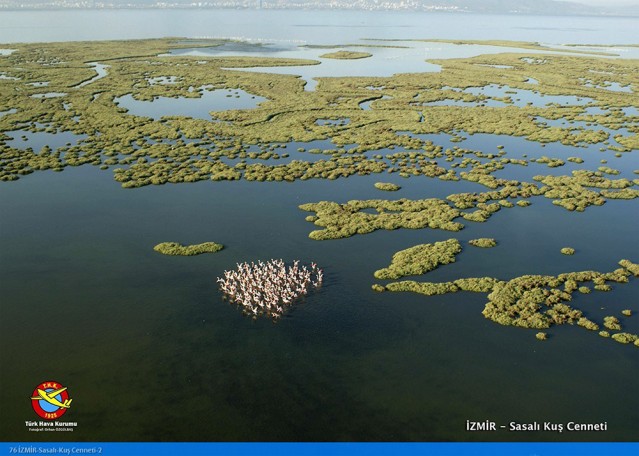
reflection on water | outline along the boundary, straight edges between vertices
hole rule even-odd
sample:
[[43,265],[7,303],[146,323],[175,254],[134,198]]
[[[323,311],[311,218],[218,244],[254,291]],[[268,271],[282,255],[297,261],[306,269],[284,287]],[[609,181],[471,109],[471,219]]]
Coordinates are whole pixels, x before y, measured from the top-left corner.
[[547,46],[559,49],[574,50],[582,52],[605,53],[614,54],[614,57],[622,58],[635,59],[639,58],[639,49],[632,46],[618,46],[614,45],[608,46],[592,46],[582,45],[572,46],[552,44],[544,44]]
[[172,85],[178,83],[181,79],[176,76],[158,76],[160,77],[156,77],[148,78],[147,81],[151,86],[156,85]]
[[184,50],[178,51],[189,55],[226,57],[240,55],[244,56],[263,57],[269,51],[268,57],[291,58],[298,58],[319,61],[320,65],[314,65],[279,67],[265,67],[239,68],[233,70],[279,74],[292,74],[297,75],[306,82],[305,90],[314,91],[318,83],[317,78],[328,77],[355,76],[389,76],[402,72],[440,72],[441,66],[425,62],[424,46],[417,45],[412,47],[393,48],[357,46],[358,47],[340,46],[339,49],[371,53],[372,57],[361,59],[347,60],[325,58],[319,57],[332,50],[303,47],[295,47],[283,48],[279,46],[272,47],[268,45],[258,46],[258,51],[249,48],[243,51],[235,50],[231,51],[218,48]]
[[535,107],[545,107],[552,104],[566,106],[591,104],[594,100],[590,98],[565,95],[546,95],[535,91],[513,88],[507,85],[490,84],[483,87],[472,87],[463,90],[463,92],[470,93],[477,96],[482,95],[495,98],[510,98],[513,106],[522,107],[529,105]]
[[[361,44],[354,46],[343,45],[336,48],[346,50],[366,52],[372,54],[370,58],[347,60],[320,58],[328,49],[292,45],[285,46],[281,43],[252,45],[248,43],[231,43],[216,47],[176,49],[166,55],[176,55],[228,57],[239,55],[253,57],[299,58],[320,61],[319,65],[241,68],[233,70],[281,74],[292,74],[300,76],[306,82],[305,90],[314,91],[318,82],[316,78],[350,76],[374,76],[385,77],[400,73],[431,72],[441,72],[441,66],[429,62],[429,60],[472,57],[477,55],[510,52],[521,52],[521,49],[496,46],[476,45],[458,45],[447,43],[435,43],[423,41],[394,41],[390,43],[374,40],[362,40]],[[502,69],[513,68],[506,65],[485,65]],[[535,54],[543,51],[526,50],[527,53]],[[366,42],[372,43],[368,48]]]
[[569,106],[583,106],[594,102],[593,98],[562,95],[547,95],[536,91],[513,88],[507,85],[490,84],[482,87],[471,87],[463,89],[445,86],[441,90],[449,90],[460,93],[470,94],[481,98],[477,101],[470,101],[450,99],[441,100],[430,102],[419,103],[419,101],[412,102],[411,105],[430,106],[463,106],[474,107],[478,106],[497,107],[515,106],[520,107],[530,106],[537,107],[546,107],[550,105]]
[[107,76],[108,74],[107,68],[109,68],[109,65],[101,64],[97,62],[91,62],[89,65],[95,70],[97,74],[92,78],[81,83],[74,87],[78,88],[83,87],[94,82]]
[[49,85],[51,83],[47,81],[48,82],[37,82],[27,83],[28,86],[39,87],[45,87]]
[[[247,157],[242,157],[231,154],[220,159],[220,160],[228,165],[233,166],[239,163],[253,164],[258,163],[273,166],[290,164],[292,161],[313,162],[317,162],[323,160],[329,160],[335,151],[335,147],[329,140],[318,140],[307,142],[291,142],[283,144],[270,145],[263,145],[261,146],[253,145],[246,149]],[[269,153],[264,151],[271,148],[274,150]]]
[[514,66],[506,65],[487,64],[475,64],[478,66],[488,67],[500,69],[512,69],[513,67]]
[[180,98],[157,97],[152,101],[145,101],[137,100],[130,94],[113,99],[115,103],[128,110],[129,114],[144,117],[150,117],[157,120],[164,116],[183,116],[211,120],[210,111],[221,111],[239,109],[253,109],[260,103],[268,99],[251,94],[241,89],[218,89],[212,90],[207,87],[199,89],[200,97],[194,98],[178,97]]
[[[388,264],[393,252],[416,244],[458,237],[465,247],[468,239],[487,236],[499,240],[496,249],[465,248],[456,262],[428,274],[435,281],[483,274],[505,278],[532,273],[550,274],[583,269],[612,270],[619,258],[638,256],[637,247],[627,243],[639,221],[637,213],[626,213],[626,203],[613,201],[582,214],[572,214],[537,197],[531,207],[502,210],[487,223],[470,223],[459,233],[425,229],[378,232],[345,240],[318,242],[306,237],[312,228],[296,205],[309,201],[378,198],[375,175],[330,181],[315,180],[291,183],[217,182],[123,190],[107,174],[83,167],[56,174],[39,173],[4,187],[0,273],[3,283],[3,315],[0,326],[5,362],[14,368],[0,371],[3,386],[17,391],[45,373],[68,383],[82,403],[70,415],[84,426],[72,435],[74,440],[423,440],[466,439],[460,430],[468,417],[489,415],[495,420],[581,420],[588,423],[607,418],[611,430],[604,435],[528,435],[527,439],[618,440],[633,435],[638,409],[637,397],[620,388],[601,388],[612,377],[629,388],[636,384],[637,358],[632,347],[624,347],[577,327],[554,328],[547,343],[536,342],[533,331],[496,325],[480,316],[486,297],[465,293],[438,297],[372,292],[373,271]],[[326,270],[326,285],[276,324],[244,318],[240,311],[223,300],[214,279],[237,262],[271,258],[314,260]],[[482,188],[476,184],[421,178],[403,179],[394,174],[383,179],[403,186],[396,197],[418,198]],[[636,286],[618,285],[613,292],[579,296],[575,304],[591,315],[601,307],[615,314],[636,300]],[[152,246],[167,239],[187,243],[221,241],[227,247],[219,253],[188,258],[165,257],[154,252]],[[40,349],[50,343],[47,323],[30,317],[54,308],[69,330],[55,345],[66,354],[63,368]],[[31,435],[13,417],[29,406],[20,395],[5,397],[2,436],[38,441],[47,436]],[[171,426],[149,405],[159,398],[181,406],[170,409]],[[579,252],[570,258],[557,252],[568,243]],[[501,440],[521,439],[502,431],[489,438]],[[638,321],[627,319],[626,330],[636,333]],[[110,414],[115,396],[120,401],[117,416]],[[539,394],[556,406],[539,407]]]
[[[621,174],[615,178],[627,178],[631,180],[635,178],[634,170],[639,169],[639,157],[633,153],[625,153],[618,157],[613,155],[609,152],[601,153],[601,144],[583,144],[579,147],[567,146],[558,142],[543,144],[520,137],[488,134],[476,134],[470,135],[462,130],[456,133],[462,137],[461,141],[447,134],[416,134],[401,132],[412,137],[417,137],[425,141],[429,141],[444,148],[453,149],[457,147],[480,151],[484,153],[497,153],[502,149],[507,152],[505,158],[524,159],[529,161],[528,166],[508,165],[494,173],[495,177],[531,182],[533,177],[537,175],[570,175],[573,170],[582,169],[595,169],[601,166],[601,159],[607,159],[609,166],[619,170]],[[561,167],[551,168],[534,161],[543,157],[549,157],[562,160],[566,163]],[[458,187],[453,187],[448,194],[437,196],[444,198],[452,193],[469,191]],[[575,156],[583,159],[585,163],[573,163],[567,159]],[[551,124],[565,122],[561,120],[553,121],[548,119],[538,118],[540,122],[545,121]],[[487,191],[486,187],[480,186],[470,191]],[[451,163],[459,163],[462,159],[456,159]],[[479,159],[484,162],[488,159]]]
[[9,76],[5,74],[7,73],[0,72],[0,80],[20,80],[20,78]]
[[361,110],[370,110],[373,103],[374,103],[380,100],[386,100],[391,99],[393,98],[387,95],[384,95],[384,96],[376,98],[366,101],[359,103],[358,105]]
[[0,111],[0,117],[7,115],[16,113],[17,111],[17,109],[13,108],[8,110],[2,111]]
[[44,93],[31,95],[31,98],[35,98],[40,99],[45,98],[56,98],[63,97],[67,95],[67,93],[57,92],[47,92],[49,93]]
[[[31,414],[27,387],[49,378],[68,384],[76,403],[67,416],[81,427],[59,439],[152,441],[307,440],[635,440],[639,411],[636,350],[571,325],[550,329],[548,342],[536,341],[534,331],[497,325],[482,317],[485,295],[465,293],[428,297],[405,293],[373,293],[374,271],[387,265],[395,251],[455,237],[465,246],[457,261],[429,273],[424,280],[443,281],[480,274],[504,279],[527,274],[554,274],[582,270],[612,271],[620,258],[639,260],[639,246],[634,242],[639,215],[630,201],[614,201],[573,214],[543,198],[531,198],[531,207],[503,209],[485,223],[467,222],[463,231],[423,230],[379,231],[342,240],[317,242],[307,237],[314,227],[297,205],[307,202],[381,198],[373,183],[385,181],[402,186],[391,198],[444,198],[452,193],[487,191],[481,184],[387,174],[287,183],[215,182],[122,189],[109,174],[84,165],[57,173],[38,172],[2,187],[0,257],[2,300],[0,324],[1,368],[0,435],[5,441],[51,439],[45,435],[28,433],[22,421]],[[399,38],[432,36],[473,39],[487,36],[539,41],[538,18],[511,16],[492,16],[398,13],[389,26],[388,14],[353,12],[336,17],[323,12],[124,11],[3,12],[3,19],[16,26],[0,28],[0,41],[81,39],[242,34],[282,42],[259,49],[228,45],[220,52],[287,53],[321,60],[321,65],[280,69],[306,78],[335,76],[352,64],[371,74],[437,70],[424,60],[454,56],[453,52],[486,53],[486,48],[410,42],[406,50],[371,48],[372,58],[345,62],[318,59],[325,50],[292,48],[296,41],[350,43],[365,36]],[[326,270],[325,285],[278,322],[252,321],[223,299],[214,279],[238,262],[270,259],[315,261]],[[634,152],[615,159],[595,146],[576,148],[554,143],[543,145],[520,138],[460,133],[468,138],[456,143],[450,135],[421,135],[446,148],[460,146],[496,154],[502,144],[509,158],[582,157],[586,162],[552,169],[538,163],[507,167],[495,176],[526,180],[537,174],[562,174],[606,160],[626,178],[639,166]],[[209,110],[248,109],[264,100],[237,89],[204,91],[201,98],[138,100],[129,95],[116,100],[136,116],[182,115],[210,120]],[[545,18],[544,39],[559,42],[595,42],[634,39],[637,24],[623,19],[565,18]],[[608,433],[516,434],[499,431],[490,435],[463,433],[466,419],[498,421],[608,422]],[[638,302],[636,279],[609,292],[575,296],[571,303],[598,321]],[[81,141],[81,135],[20,131],[8,132],[10,146],[37,150]],[[163,240],[188,243],[222,242],[227,248],[215,254],[186,258],[158,255],[152,247]],[[543,98],[531,90],[505,94],[506,88],[475,88],[475,95],[521,98],[521,102],[584,104],[587,100]],[[276,150],[282,161],[329,158],[310,149],[332,149],[328,141],[308,144],[292,143]],[[467,240],[494,236],[499,244],[491,250],[468,247]],[[623,319],[625,331],[639,333],[639,318]],[[558,253],[567,244],[578,251],[571,257]],[[637,107],[627,107],[624,115],[639,115]],[[402,66],[403,54],[415,66]]]
[[633,92],[632,88],[628,85],[629,86],[622,86],[620,83],[607,81],[603,84],[598,85],[589,81],[584,85],[587,87],[591,87],[603,89],[612,91],[617,92],[631,93]]
[[48,146],[53,150],[66,145],[76,145],[88,135],[77,135],[69,131],[59,132],[55,132],[41,131],[33,132],[26,130],[16,130],[4,132],[10,138],[6,143],[8,146],[21,149],[26,149],[30,148],[36,152],[40,151],[44,146]]
[[[515,15],[489,15],[421,12],[343,11],[337,14],[330,10],[309,12],[301,10],[223,10],[217,9],[159,10],[87,10],[43,11],[3,11],[3,20],[14,26],[0,29],[0,43],[112,39],[153,38],[168,36],[203,38],[231,38],[288,44],[293,43],[342,44],[368,37],[388,39],[422,39],[432,37],[454,39],[500,39],[552,43],[634,43],[636,39],[636,21],[633,17],[543,16],[544,27],[539,28],[539,16]],[[639,49],[614,46],[614,50],[625,56]]]
[[446,99],[432,102],[422,103],[421,106],[451,106],[474,107],[480,106],[493,107],[503,107],[508,105],[504,102],[490,99],[474,102],[467,101],[461,100],[452,100]]
[[323,125],[332,126],[344,126],[349,124],[350,123],[350,119],[346,118],[342,118],[338,119],[317,119],[315,123],[320,126],[325,126]]

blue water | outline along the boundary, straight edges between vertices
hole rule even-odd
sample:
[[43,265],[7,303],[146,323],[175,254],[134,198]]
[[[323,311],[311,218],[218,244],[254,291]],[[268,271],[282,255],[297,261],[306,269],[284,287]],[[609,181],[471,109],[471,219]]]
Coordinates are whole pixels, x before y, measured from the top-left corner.
[[[23,42],[113,39],[150,38],[166,36],[224,38],[302,44],[346,44],[366,38],[383,39],[417,39],[432,38],[455,39],[500,39],[538,41],[547,44],[577,43],[586,44],[636,44],[638,18],[609,17],[528,16],[467,14],[341,11],[336,14],[330,11],[232,10],[102,10],[95,11],[1,11],[0,43]],[[625,55],[632,48],[621,48]]]
[[203,89],[199,90],[199,97],[195,98],[185,97],[172,98],[166,97],[157,97],[152,101],[137,100],[130,94],[114,99],[115,104],[127,109],[129,114],[144,117],[150,117],[157,120],[164,116],[183,116],[202,119],[211,120],[210,112],[219,111],[256,108],[261,102],[266,101],[266,98],[253,95],[241,89],[221,89],[215,90]]
[[[552,274],[580,270],[612,271],[621,257],[639,261],[636,201],[611,201],[582,213],[570,213],[544,197],[531,198],[532,207],[503,209],[485,223],[468,222],[460,233],[429,229],[382,231],[341,240],[317,242],[307,237],[315,227],[297,205],[309,202],[381,198],[444,198],[453,193],[486,191],[485,187],[468,181],[448,182],[422,177],[401,178],[397,173],[289,183],[213,182],[122,189],[110,172],[84,166],[35,173],[0,188],[0,385],[0,437],[4,440],[126,440],[130,441],[201,440],[392,440],[396,441],[539,440],[636,441],[639,410],[637,350],[573,326],[551,328],[549,341],[537,342],[533,330],[500,326],[482,317],[486,295],[466,293],[429,297],[406,293],[373,293],[374,271],[388,265],[394,252],[418,244],[458,238],[465,247],[455,262],[431,272],[423,280],[442,281],[481,275],[505,279],[526,274]],[[12,49],[10,42],[133,38],[170,36],[239,38],[272,43],[267,52],[317,55],[329,51],[296,47],[302,44],[382,43],[369,38],[515,39],[556,43],[628,43],[636,41],[637,19],[497,16],[391,13],[246,11],[66,11],[0,12],[0,48]],[[316,262],[326,271],[325,286],[276,323],[250,320],[222,299],[214,279],[239,262],[273,258]],[[555,144],[542,145],[520,138],[477,134],[455,144],[447,134],[422,136],[445,148],[460,146],[496,154],[502,144],[509,158],[582,156],[587,162],[552,169],[538,163],[508,167],[496,176],[528,180],[535,175],[561,175],[580,168],[596,169],[603,157],[626,178],[639,168],[635,150],[618,158],[596,146],[576,148]],[[34,385],[46,380],[61,381],[75,401],[65,417],[80,424],[74,433],[50,435],[28,433],[23,420],[35,418],[28,397]],[[376,57],[356,62],[323,61],[317,68],[346,68],[353,64],[374,72],[428,70],[427,58],[450,56],[451,45],[411,43],[402,50],[369,48]],[[470,434],[464,431],[466,420],[609,422],[607,433]],[[622,320],[625,331],[639,332],[636,278],[610,292],[575,296],[572,303],[595,320],[631,307],[635,314]],[[118,100],[133,113],[157,118],[175,113],[208,119],[215,104],[184,98],[140,102],[131,97]],[[9,145],[35,149],[82,141],[81,135],[20,131],[9,132]],[[187,258],[161,256],[152,246],[167,241],[190,243],[213,241],[226,245],[220,253]],[[328,155],[308,153],[309,148],[331,149],[328,140],[307,144],[290,144],[274,151],[290,155],[272,163],[326,159]],[[468,247],[467,240],[493,236],[499,243],[493,250]],[[403,187],[390,195],[375,189],[374,182],[391,182]],[[508,48],[456,47],[458,52],[504,52]],[[326,120],[324,128],[337,130],[347,119]],[[578,251],[574,256],[560,255],[559,250],[568,244]],[[240,99],[223,97],[219,102],[255,101],[242,94]],[[413,55],[404,64],[392,56]],[[637,115],[637,108],[625,108],[626,115]],[[247,52],[242,46],[221,52]],[[375,100],[360,107],[375,110]],[[299,74],[312,80],[320,74]]]

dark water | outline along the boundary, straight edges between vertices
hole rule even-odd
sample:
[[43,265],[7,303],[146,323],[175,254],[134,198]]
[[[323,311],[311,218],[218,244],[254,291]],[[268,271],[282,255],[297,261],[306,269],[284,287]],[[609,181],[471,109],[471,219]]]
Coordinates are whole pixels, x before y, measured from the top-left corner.
[[[532,207],[502,210],[485,224],[470,223],[459,233],[425,229],[382,232],[340,240],[317,242],[306,237],[312,227],[297,206],[303,202],[385,197],[372,184],[377,181],[396,182],[404,187],[391,197],[421,198],[482,189],[477,184],[444,182],[425,178],[402,179],[394,175],[290,183],[208,182],[124,190],[105,172],[84,166],[59,173],[41,172],[2,186],[0,235],[2,304],[2,439],[51,440],[50,435],[28,433],[23,422],[34,417],[28,397],[36,384],[50,378],[68,385],[74,405],[65,417],[79,423],[74,433],[56,433],[53,439],[96,440],[636,440],[639,411],[636,347],[624,346],[578,327],[552,327],[549,342],[536,341],[534,331],[500,326],[482,317],[484,295],[463,293],[431,298],[410,294],[377,294],[370,290],[375,270],[387,265],[393,252],[420,243],[456,238],[463,242],[481,236],[495,237],[500,244],[494,249],[465,248],[456,262],[427,274],[430,281],[485,275],[507,278],[530,273],[553,274],[577,270],[613,270],[620,258],[639,259],[636,235],[639,218],[634,202],[612,201],[577,215],[551,205],[550,199],[534,198]],[[271,258],[317,262],[326,270],[326,285],[277,323],[251,320],[223,300],[214,279],[237,262]],[[607,433],[466,433],[465,420],[609,422]],[[614,287],[614,292],[576,296],[573,303],[597,320],[637,304],[636,279]],[[160,241],[221,242],[227,247],[217,254],[183,258],[158,255],[151,248]],[[479,136],[462,145],[488,149],[492,146]],[[639,326],[635,316],[623,320],[625,330],[637,333]],[[559,249],[569,244],[578,251],[574,256],[560,255]]]
[[[482,294],[460,293],[436,297],[372,292],[373,271],[388,265],[394,252],[418,244],[458,238],[465,248],[455,262],[431,272],[423,280],[446,281],[461,277],[490,276],[506,279],[526,274],[552,274],[582,270],[612,271],[623,257],[639,262],[636,234],[639,218],[636,201],[614,201],[573,214],[543,198],[532,198],[532,207],[500,210],[486,223],[467,222],[463,231],[415,230],[384,231],[340,240],[317,242],[307,237],[314,228],[296,206],[307,202],[378,198],[443,198],[453,193],[486,190],[478,184],[384,174],[331,181],[314,180],[294,183],[206,182],[125,190],[105,171],[88,166],[56,172],[37,172],[18,181],[0,185],[0,404],[0,439],[17,441],[284,440],[396,440],[639,441],[638,351],[578,327],[553,327],[546,342],[536,341],[534,331],[497,325],[481,316],[486,299]],[[182,36],[242,37],[288,44],[353,42],[365,38],[499,38],[561,43],[627,43],[636,41],[636,18],[552,18],[434,14],[422,15],[351,14],[214,11],[105,11],[93,12],[0,13],[0,42]],[[277,323],[250,320],[222,299],[214,279],[237,262],[274,258],[317,262],[326,272],[326,284]],[[573,169],[595,169],[603,157],[627,179],[639,165],[635,151],[618,158],[594,145],[579,149],[552,143],[544,147],[520,138],[473,135],[461,143],[451,143],[447,134],[429,137],[446,148],[455,145],[496,153],[500,144],[511,158],[582,156],[586,163],[548,169],[545,165],[511,166],[497,176],[528,180],[539,174],[566,174]],[[29,433],[23,421],[36,419],[28,399],[36,384],[53,379],[68,387],[74,405],[62,419],[79,422],[74,433]],[[596,321],[630,307],[635,315],[621,320],[625,331],[639,333],[637,280],[608,292],[574,296],[573,303]],[[467,433],[465,420],[519,421],[609,423],[606,433]],[[152,247],[162,241],[223,243],[227,248],[215,254],[183,258],[158,255]],[[13,131],[11,144],[38,150],[83,140],[69,133],[50,134]],[[465,241],[480,237],[496,237],[499,246],[489,250],[470,247]],[[378,181],[401,184],[401,191],[386,195],[372,187]],[[289,159],[320,159],[324,155],[296,154],[292,144]],[[558,253],[565,245],[577,249],[572,257]],[[445,51],[436,46],[423,59]],[[194,113],[208,118],[208,108]]]

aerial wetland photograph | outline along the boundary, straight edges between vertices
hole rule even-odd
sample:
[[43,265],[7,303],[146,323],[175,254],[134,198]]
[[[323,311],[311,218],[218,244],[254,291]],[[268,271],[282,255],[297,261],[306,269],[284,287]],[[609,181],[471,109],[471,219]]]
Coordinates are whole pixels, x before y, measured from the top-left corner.
[[639,1],[530,2],[526,0],[296,1],[4,1],[0,5],[0,438],[6,442],[638,442],[639,434]]

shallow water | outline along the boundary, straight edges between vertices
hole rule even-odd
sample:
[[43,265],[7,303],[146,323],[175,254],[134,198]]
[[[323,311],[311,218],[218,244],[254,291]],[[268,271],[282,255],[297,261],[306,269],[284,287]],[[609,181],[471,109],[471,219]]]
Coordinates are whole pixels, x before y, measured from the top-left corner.
[[13,76],[8,76],[4,73],[0,73],[0,80],[20,80],[20,78],[12,77]]
[[450,106],[473,107],[483,106],[490,107],[503,107],[508,106],[506,103],[496,100],[487,99],[480,102],[472,102],[461,100],[457,100],[445,99],[431,102],[423,103],[422,106]]
[[164,116],[183,116],[202,119],[211,120],[210,112],[238,109],[248,109],[255,108],[260,103],[268,99],[253,95],[239,88],[229,89],[212,90],[206,89],[200,90],[201,97],[195,98],[178,97],[180,98],[157,97],[152,101],[137,100],[130,94],[114,99],[115,103],[128,110],[129,114],[144,117],[150,117],[157,120]]
[[[522,49],[499,46],[473,45],[458,45],[447,43],[420,41],[389,41],[369,39],[360,39],[356,45],[341,45],[334,48],[316,48],[296,45],[291,43],[262,44],[251,46],[247,44],[234,43],[208,48],[190,48],[172,50],[168,55],[178,55],[227,57],[236,56],[259,57],[298,58],[319,61],[320,65],[313,65],[278,67],[259,67],[235,69],[242,71],[297,75],[306,82],[305,90],[314,91],[318,83],[317,78],[351,76],[370,76],[387,77],[398,73],[439,72],[442,68],[429,60],[473,57],[478,55],[511,52],[522,52]],[[322,55],[336,50],[345,50],[370,53],[371,57],[359,59],[341,59],[321,58]],[[513,68],[505,65],[487,65],[499,68]],[[542,52],[534,50],[526,50],[527,53],[534,54]]]
[[583,52],[602,52],[616,54],[616,57],[635,59],[639,58],[639,49],[635,47],[621,46],[581,46],[583,45],[575,46],[568,46],[552,44],[546,44],[547,46],[562,49],[568,49],[577,50]]
[[346,118],[341,118],[339,119],[317,119],[316,124],[322,126],[326,125],[331,126],[344,126],[349,124],[350,123],[350,119]]
[[586,86],[599,88],[607,90],[617,92],[630,93],[634,92],[630,86],[621,86],[621,84],[616,82],[609,82],[605,85],[595,85],[591,84]]
[[92,83],[107,76],[108,72],[109,65],[101,64],[97,62],[91,62],[89,65],[95,70],[97,74],[92,78],[81,83],[74,87],[78,88],[83,87]]
[[501,86],[495,84],[491,84],[483,87],[473,87],[462,90],[464,92],[476,95],[483,95],[498,98],[511,97],[513,106],[522,107],[529,105],[535,107],[545,107],[551,104],[566,106],[576,106],[589,104],[595,101],[590,98],[565,95],[545,95],[535,91],[519,89],[505,85]]
[[59,92],[46,92],[48,93],[44,93],[31,95],[31,98],[38,98],[36,99],[45,98],[58,98],[63,97],[67,95],[67,93]]
[[372,109],[371,105],[376,102],[380,100],[386,100],[391,99],[393,98],[387,95],[385,95],[381,97],[359,103],[358,105],[361,110],[368,110]]
[[147,79],[149,85],[171,85],[175,84],[179,82],[179,78],[175,76],[158,76],[160,77],[155,77]]
[[[526,274],[552,274],[582,270],[613,271],[621,257],[639,261],[637,201],[612,201],[571,214],[544,197],[531,198],[531,207],[503,209],[485,223],[466,222],[463,231],[423,230],[379,231],[346,239],[317,242],[307,236],[315,227],[297,205],[309,202],[381,198],[444,198],[453,193],[487,191],[477,183],[383,174],[289,183],[214,182],[122,189],[109,172],[87,165],[58,172],[37,172],[11,183],[0,183],[0,285],[3,291],[0,324],[1,398],[0,435],[4,441],[53,439],[26,431],[23,420],[34,418],[28,398],[36,383],[53,378],[68,387],[75,404],[65,417],[79,423],[75,433],[55,434],[55,439],[106,441],[428,440],[550,440],[633,441],[638,439],[637,350],[573,326],[553,327],[546,342],[536,341],[535,331],[497,325],[481,315],[487,297],[472,292],[430,297],[406,293],[373,293],[374,271],[388,265],[394,252],[418,244],[458,238],[464,247],[456,262],[430,272],[423,280],[442,281],[482,275],[506,279]],[[388,14],[212,11],[56,11],[44,13],[2,12],[11,27],[0,28],[0,42],[172,36],[243,36],[276,43],[274,54],[307,42],[343,44],[368,38],[422,38],[429,36],[470,39],[488,37],[582,43],[635,41],[637,25],[629,19],[397,14],[389,25]],[[271,259],[315,261],[325,270],[325,285],[276,323],[250,320],[223,299],[214,279],[238,262]],[[420,135],[447,149],[456,146],[497,153],[502,144],[509,158],[582,157],[586,163],[553,168],[531,162],[527,167],[509,165],[495,176],[522,179],[599,166],[601,159],[630,179],[639,167],[635,152],[615,156],[596,145],[578,149],[554,143],[544,146],[521,138],[458,133],[468,138],[456,143],[449,134]],[[241,93],[239,99],[210,91],[198,99],[118,100],[134,114],[147,116],[180,115],[210,119],[209,111],[260,102]],[[627,332],[639,333],[637,278],[608,292],[574,296],[573,303],[596,321],[630,307],[635,315],[621,320]],[[467,420],[608,422],[607,433],[468,433],[463,430]],[[152,247],[163,241],[190,243],[213,241],[226,245],[220,253],[186,258],[159,255]],[[72,133],[8,132],[13,147],[57,147],[84,139]],[[292,143],[274,151],[290,157],[270,162],[328,159],[307,149],[334,149],[326,140],[307,144]],[[425,60],[448,53],[447,45],[410,43],[422,69],[429,67]],[[383,62],[394,71],[393,50],[370,48],[374,56],[356,63]],[[490,250],[468,246],[467,240],[493,236],[499,244]],[[374,182],[392,182],[403,188],[390,194],[374,189]],[[339,68],[342,62],[327,60],[318,66],[298,69]],[[330,50],[300,50],[295,55],[318,55]],[[225,46],[224,52],[246,52],[247,46]],[[565,245],[577,249],[573,257],[558,253]],[[625,115],[638,115],[636,108],[624,108]],[[320,73],[299,73],[310,81]]]
[[[172,51],[172,53],[201,56],[211,55],[219,57],[240,55],[245,56],[264,57],[267,52],[269,57],[309,59],[319,61],[320,65],[313,65],[278,67],[259,67],[235,69],[234,70],[278,74],[296,74],[306,81],[305,90],[310,91],[315,90],[318,83],[317,78],[328,77],[357,76],[378,76],[383,77],[402,72],[438,72],[442,68],[438,65],[430,63],[425,60],[426,54],[424,45],[417,45],[413,43],[410,47],[400,48],[366,47],[365,43],[360,46],[351,47],[343,46],[333,49],[322,49],[293,46],[284,49],[280,46],[271,46],[267,45],[257,48],[227,50],[218,48]],[[319,56],[342,49],[370,53],[371,57],[359,59],[339,59],[323,58]],[[402,46],[406,43],[393,43],[393,45]]]
[[43,82],[39,82],[27,83],[28,86],[39,87],[45,87],[49,85],[51,83],[47,81]]
[[[539,107],[548,107],[549,105],[570,106],[583,106],[594,102],[593,98],[564,95],[547,95],[536,91],[513,88],[507,85],[489,84],[489,85],[478,87],[471,87],[463,89],[446,86],[441,90],[449,90],[461,93],[466,93],[478,96],[489,97],[480,101],[469,101],[450,99],[441,100],[430,102],[422,103],[423,106],[460,106],[475,107],[479,106],[494,107],[502,107],[511,106],[524,107],[528,106]],[[530,82],[536,84],[537,80],[533,82]]]
[[0,111],[0,117],[5,116],[3,115],[8,115],[13,114],[17,112],[17,109],[13,108],[13,109],[6,110],[4,111]]
[[84,135],[77,135],[71,132],[62,132],[52,133],[44,131],[33,132],[26,130],[16,130],[4,133],[10,138],[6,143],[8,146],[21,149],[31,148],[36,152],[40,151],[44,146],[48,146],[53,150],[68,144],[75,145],[88,136]]
[[[632,437],[638,409],[637,397],[607,383],[634,385],[637,360],[634,347],[624,347],[582,329],[561,326],[550,330],[551,340],[540,344],[532,331],[498,326],[480,316],[485,297],[467,293],[438,297],[371,292],[372,271],[386,265],[394,252],[412,245],[457,237],[466,245],[457,262],[430,273],[428,279],[435,281],[480,274],[506,278],[529,273],[553,274],[582,269],[613,270],[620,258],[638,256],[637,247],[627,244],[639,220],[624,202],[611,202],[582,214],[572,214],[538,197],[529,208],[503,209],[485,224],[470,223],[460,234],[428,229],[379,232],[343,240],[319,242],[306,238],[312,228],[296,205],[309,201],[383,197],[372,185],[381,179],[404,186],[391,197],[426,198],[478,187],[474,184],[392,176],[374,176],[286,184],[231,182],[174,185],[122,190],[106,171],[83,167],[58,173],[41,172],[4,187],[1,273],[5,303],[0,327],[4,346],[10,342],[12,350],[3,352],[3,361],[14,368],[2,371],[2,382],[8,390],[21,391],[45,374],[66,383],[79,404],[71,416],[81,424],[72,439],[162,440],[456,440],[477,439],[520,440],[521,436],[499,432],[488,437],[463,433],[465,419],[609,421],[609,433],[570,435],[526,434],[526,440],[621,439]],[[222,299],[214,279],[237,262],[270,258],[318,262],[326,271],[326,285],[295,308],[278,324],[248,319]],[[578,297],[589,316],[601,307],[614,314],[636,301],[636,286],[618,284],[613,292]],[[185,243],[214,240],[227,246],[217,254],[186,258],[161,256],[152,250],[154,244],[171,239]],[[5,399],[2,435],[36,440],[14,416],[28,413],[28,402],[16,394]],[[65,356],[63,366],[45,354],[51,342],[48,323],[31,317],[52,310],[67,330],[54,344]],[[492,250],[468,247],[464,241],[481,236],[495,237],[500,245]],[[158,399],[179,405],[160,418],[151,407]],[[567,244],[578,250],[572,258],[561,255],[558,250]],[[540,393],[556,406],[549,410],[538,403]],[[625,322],[628,331],[638,331],[636,318]],[[118,414],[109,413],[117,396]]]

